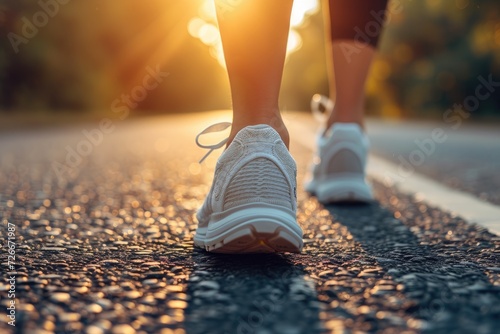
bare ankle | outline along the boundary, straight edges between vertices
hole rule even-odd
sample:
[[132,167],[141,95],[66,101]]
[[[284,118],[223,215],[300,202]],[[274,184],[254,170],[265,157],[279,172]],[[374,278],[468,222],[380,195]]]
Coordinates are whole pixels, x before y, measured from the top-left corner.
[[280,136],[287,148],[289,148],[289,143],[290,139],[288,130],[285,125],[281,117],[282,116],[273,116],[269,117],[252,117],[251,119],[237,120],[234,121],[228,141],[227,145],[228,147],[238,132],[244,128],[248,126],[254,125],[265,124],[271,126]]

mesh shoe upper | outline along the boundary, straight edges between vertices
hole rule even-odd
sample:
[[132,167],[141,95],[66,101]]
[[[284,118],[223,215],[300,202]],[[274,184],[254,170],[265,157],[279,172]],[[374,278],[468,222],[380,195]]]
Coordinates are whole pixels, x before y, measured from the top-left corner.
[[309,180],[306,184],[306,190],[313,193],[318,183],[331,178],[346,176],[364,178],[369,146],[369,140],[358,124],[352,123],[335,123],[327,133],[326,137],[320,134],[318,140],[318,150],[312,166],[311,176]]
[[266,125],[256,125],[244,128],[237,134],[233,141],[220,157],[217,163],[212,187],[203,205],[197,214],[199,226],[203,227],[207,226],[211,215],[215,213],[219,214],[242,205],[253,203],[262,203],[279,206],[295,213],[296,209],[296,163],[289,153],[280,136],[274,129]]

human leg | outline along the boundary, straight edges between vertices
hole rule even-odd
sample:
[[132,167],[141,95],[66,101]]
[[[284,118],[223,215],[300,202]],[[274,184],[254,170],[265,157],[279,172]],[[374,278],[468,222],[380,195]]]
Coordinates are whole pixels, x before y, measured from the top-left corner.
[[335,122],[346,123],[356,123],[363,126],[365,84],[371,65],[376,53],[376,48],[382,29],[387,0],[328,0],[327,23],[327,45],[330,88],[330,98],[335,101],[335,107],[328,120],[326,128],[330,128]]
[[274,128],[280,135],[287,146],[289,145],[289,135],[281,117],[278,102],[286,51],[289,29],[292,0],[271,1],[267,0],[216,0],[216,5],[218,9],[218,21],[224,49],[224,53],[230,82],[233,105],[233,124],[228,145],[240,130],[249,125],[266,124]]
[[[386,0],[328,0],[327,4],[329,8],[326,19],[328,23],[327,36],[327,55],[330,83],[330,98],[335,101],[332,109],[319,136],[317,156],[312,166],[311,174],[306,184],[306,191],[316,195],[319,201],[325,203],[348,201],[366,202],[372,199],[372,191],[365,178],[366,165],[369,147],[369,140],[363,130],[365,82],[375,53],[375,49],[383,24]],[[320,100],[316,95],[314,99]]]
[[303,244],[302,231],[296,220],[297,201],[296,196],[296,165],[287,148],[289,139],[278,108],[278,98],[286,50],[292,0],[216,0],[220,28],[233,99],[233,124],[227,147],[218,160],[213,183],[205,202],[197,213],[198,227],[194,240],[195,245],[212,252],[231,253],[288,252],[300,252]]

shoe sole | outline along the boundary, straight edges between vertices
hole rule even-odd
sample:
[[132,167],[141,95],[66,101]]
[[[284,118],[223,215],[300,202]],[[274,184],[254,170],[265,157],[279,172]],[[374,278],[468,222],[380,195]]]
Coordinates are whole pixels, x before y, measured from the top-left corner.
[[322,182],[313,190],[309,192],[314,195],[315,195],[320,203],[327,204],[342,202],[352,202],[367,203],[373,201],[373,196],[371,188],[364,179],[356,178],[346,178],[344,179],[333,179]]
[[266,207],[257,207],[240,210],[233,210],[234,212],[226,217],[217,221],[210,221],[210,228],[198,229],[194,238],[196,246],[203,248],[209,252],[231,254],[262,253],[282,253],[286,252],[295,253],[300,253],[303,245],[302,236],[302,231],[298,225],[294,216],[289,213],[279,209]]

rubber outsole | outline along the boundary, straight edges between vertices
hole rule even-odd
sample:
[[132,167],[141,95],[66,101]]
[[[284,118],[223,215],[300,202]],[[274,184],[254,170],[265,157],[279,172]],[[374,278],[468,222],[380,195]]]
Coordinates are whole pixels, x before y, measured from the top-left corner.
[[303,247],[302,232],[296,221],[296,218],[282,212],[277,212],[273,215],[268,208],[261,210],[257,209],[245,210],[241,212],[236,212],[224,219],[220,221],[210,223],[210,228],[198,229],[195,236],[195,245],[209,252],[231,254],[264,253],[282,253],[286,252],[295,253],[299,253]]
[[349,178],[347,179],[333,179],[322,182],[315,187],[309,185],[308,187],[309,193],[317,197],[317,198],[320,203],[327,204],[343,202],[354,202],[367,203],[373,201],[373,196],[371,188],[364,179],[358,178]]

